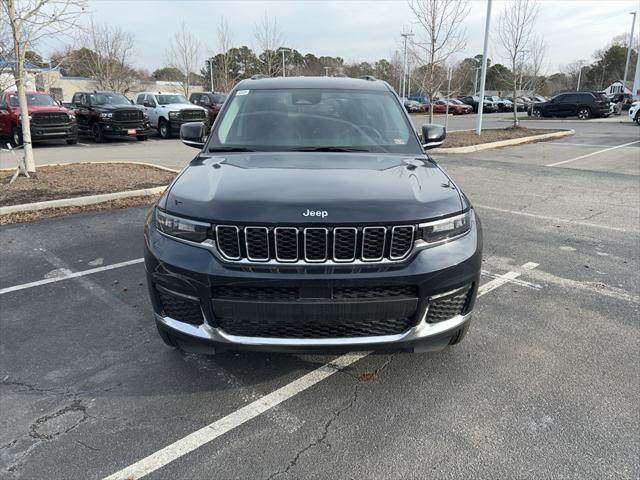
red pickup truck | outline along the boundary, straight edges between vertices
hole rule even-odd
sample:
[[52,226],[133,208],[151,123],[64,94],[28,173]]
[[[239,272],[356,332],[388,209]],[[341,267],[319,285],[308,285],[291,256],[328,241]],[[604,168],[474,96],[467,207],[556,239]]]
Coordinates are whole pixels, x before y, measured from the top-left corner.
[[[69,144],[75,144],[78,140],[78,133],[75,113],[61,106],[50,96],[44,92],[26,91],[28,114],[30,118],[31,134],[32,141],[37,141],[53,139],[64,139]],[[21,114],[16,91],[6,91],[0,95],[0,137],[9,136],[14,146],[21,145],[23,140],[21,122]]]

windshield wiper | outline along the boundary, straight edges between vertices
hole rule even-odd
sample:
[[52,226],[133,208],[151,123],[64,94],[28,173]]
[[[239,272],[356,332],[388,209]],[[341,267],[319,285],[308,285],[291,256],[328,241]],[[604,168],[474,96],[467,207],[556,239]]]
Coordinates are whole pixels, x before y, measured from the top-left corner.
[[243,147],[212,147],[207,151],[212,152],[255,152],[255,150],[249,148]]
[[318,147],[304,147],[288,149],[287,151],[310,152],[371,152],[371,150],[358,148],[345,147],[323,146]]

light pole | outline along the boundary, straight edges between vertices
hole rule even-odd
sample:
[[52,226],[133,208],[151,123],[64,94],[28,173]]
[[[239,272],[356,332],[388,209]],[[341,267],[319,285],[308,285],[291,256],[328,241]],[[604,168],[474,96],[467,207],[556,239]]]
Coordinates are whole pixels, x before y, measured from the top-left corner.
[[581,73],[584,67],[585,66],[580,63],[579,71],[578,76],[577,82],[576,91],[579,91],[580,87],[581,79]]
[[636,12],[629,12],[633,17],[631,29],[631,33],[629,41],[627,50],[627,54],[624,72],[623,83],[622,93],[624,97],[626,85],[628,70],[630,59],[631,52],[634,39],[634,30],[636,19]]
[[473,95],[475,96],[477,93],[477,84],[478,74],[482,67],[480,66],[476,67],[474,67],[474,91]]
[[327,66],[323,67],[325,71],[325,77],[326,77],[330,76],[328,74],[330,67],[325,67]]
[[208,59],[208,60],[210,71],[210,80],[211,92],[215,91],[214,90],[213,70],[213,58]]
[[277,51],[281,53],[282,53],[282,65],[283,77],[286,77],[286,71],[285,62],[286,52],[290,52],[292,50],[290,49],[285,48],[281,48]]
[[487,55],[489,35],[490,28],[491,12],[492,0],[488,0],[487,4],[487,8],[485,30],[482,64],[482,69],[480,89],[480,96],[478,106],[478,115],[476,121],[476,134],[480,136],[482,125],[482,118],[484,103],[485,84],[486,76]]
[[401,36],[403,37],[404,41],[403,65],[402,77],[401,88],[402,98],[406,97],[405,96],[405,91],[407,67],[407,41],[409,37],[413,37],[415,35],[412,33],[402,33]]

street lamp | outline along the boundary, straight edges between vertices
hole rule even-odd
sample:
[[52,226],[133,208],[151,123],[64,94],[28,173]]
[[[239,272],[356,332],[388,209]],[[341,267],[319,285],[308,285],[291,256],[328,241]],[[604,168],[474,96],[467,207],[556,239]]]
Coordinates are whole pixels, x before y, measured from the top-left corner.
[[634,30],[636,19],[636,12],[629,12],[633,17],[630,36],[627,50],[627,54],[624,72],[622,91],[623,96],[624,96],[626,85],[628,70],[630,59],[631,51],[634,39]]
[[323,67],[325,71],[325,75],[326,77],[330,76],[328,74],[330,67],[325,67],[327,66]]
[[213,71],[213,58],[209,58],[208,60],[210,71],[210,80],[211,92],[215,91],[214,90]]
[[405,86],[407,71],[407,42],[408,38],[415,36],[413,33],[402,33],[401,36],[403,37],[404,41],[403,65],[403,73],[401,85],[402,94],[402,98],[405,98]]
[[282,53],[282,65],[283,77],[287,77],[286,76],[285,60],[286,52],[291,52],[291,49],[284,48],[280,48],[277,52]]

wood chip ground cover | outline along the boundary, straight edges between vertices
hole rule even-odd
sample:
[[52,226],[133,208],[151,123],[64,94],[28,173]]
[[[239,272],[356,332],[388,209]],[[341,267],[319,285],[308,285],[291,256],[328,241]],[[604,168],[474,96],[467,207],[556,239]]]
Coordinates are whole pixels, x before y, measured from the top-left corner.
[[480,136],[476,135],[475,130],[448,132],[446,139],[442,147],[443,149],[457,147],[461,147],[481,144],[532,136],[556,132],[561,130],[547,129],[532,129],[524,127],[510,128],[483,130]]

